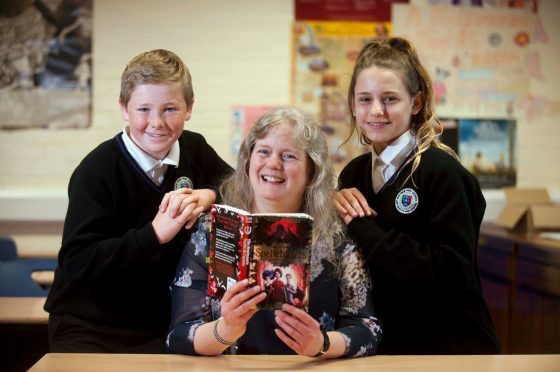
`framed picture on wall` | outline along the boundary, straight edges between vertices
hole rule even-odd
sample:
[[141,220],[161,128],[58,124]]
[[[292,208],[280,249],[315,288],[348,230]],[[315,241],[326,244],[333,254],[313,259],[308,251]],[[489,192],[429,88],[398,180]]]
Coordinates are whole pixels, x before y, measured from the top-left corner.
[[0,6],[0,119],[0,130],[40,128],[58,129],[73,128],[84,128],[90,126],[91,119],[92,35],[92,0],[3,0]]
[[516,127],[516,121],[508,119],[442,119],[444,130],[441,140],[455,150],[459,156],[463,165],[477,177],[482,188],[493,189],[516,185],[516,151],[515,147]]

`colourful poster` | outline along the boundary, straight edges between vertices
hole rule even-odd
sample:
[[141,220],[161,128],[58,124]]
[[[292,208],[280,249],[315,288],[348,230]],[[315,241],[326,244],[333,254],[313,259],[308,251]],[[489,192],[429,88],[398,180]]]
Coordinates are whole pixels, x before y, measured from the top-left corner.
[[232,107],[232,121],[233,129],[232,133],[231,152],[234,164],[236,163],[240,145],[247,134],[250,128],[256,120],[266,113],[274,109],[282,107],[283,106],[267,105],[237,105]]
[[[521,9],[466,7],[443,5],[424,6],[396,4],[393,8],[393,22],[394,32],[411,40],[417,49],[421,59],[428,69],[434,81],[434,92],[438,116],[497,118],[516,116],[516,103],[529,93],[530,70],[528,64],[530,53],[529,45],[532,41],[537,19],[533,11]],[[538,75],[538,56],[533,56],[533,73]]]
[[388,37],[391,33],[391,23],[337,22],[296,22],[293,27],[292,76],[292,104],[314,115],[326,135],[329,142],[329,149],[337,171],[340,171],[349,160],[368,149],[358,144],[355,137],[345,142],[350,133],[350,118],[347,106],[347,92],[355,60],[360,51],[365,44],[375,39]]

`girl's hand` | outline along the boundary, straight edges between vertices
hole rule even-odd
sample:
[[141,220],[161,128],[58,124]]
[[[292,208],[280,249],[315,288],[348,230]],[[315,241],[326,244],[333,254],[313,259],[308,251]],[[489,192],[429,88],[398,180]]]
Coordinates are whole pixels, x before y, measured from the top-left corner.
[[357,188],[351,188],[347,189],[341,189],[335,194],[334,203],[338,213],[347,225],[354,218],[358,217],[371,216],[375,216],[378,214],[370,207],[362,193]]
[[266,297],[266,295],[259,286],[249,286],[248,280],[244,279],[231,286],[225,293],[221,301],[221,314],[222,318],[220,330],[220,336],[224,339],[232,342],[236,340],[244,334],[246,330],[247,323],[252,316],[258,311],[257,304],[263,301]]
[[280,328],[275,329],[275,333],[282,341],[299,355],[310,356],[316,355],[323,348],[323,336],[318,322],[308,314],[302,310],[287,304],[282,304],[282,310],[275,310],[275,319]]

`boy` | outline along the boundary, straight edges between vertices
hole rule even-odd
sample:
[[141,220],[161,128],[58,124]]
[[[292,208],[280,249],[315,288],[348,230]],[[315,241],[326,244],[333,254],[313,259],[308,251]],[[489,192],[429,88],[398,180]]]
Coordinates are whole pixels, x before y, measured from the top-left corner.
[[190,235],[190,228],[200,213],[215,201],[217,188],[221,179],[232,171],[199,134],[183,130],[185,121],[190,120],[194,99],[189,70],[177,55],[165,50],[153,50],[139,55],[129,62],[122,75],[119,102],[123,118],[129,123],[117,136],[103,143],[86,156],[73,173],[69,183],[69,203],[54,282],[44,307],[49,313],[49,340],[51,352],[165,353],[164,343],[170,319],[170,301],[169,286],[182,250]]

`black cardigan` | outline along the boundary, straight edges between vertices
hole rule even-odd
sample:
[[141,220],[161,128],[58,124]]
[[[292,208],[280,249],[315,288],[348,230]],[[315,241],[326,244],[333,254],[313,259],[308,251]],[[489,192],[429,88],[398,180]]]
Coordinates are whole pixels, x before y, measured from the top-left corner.
[[[131,351],[138,338],[145,340],[161,339],[160,347],[152,352],[164,352],[164,341],[170,318],[170,304],[169,287],[183,246],[188,240],[190,232],[183,229],[172,241],[164,245],[160,245],[153,229],[151,222],[165,193],[174,189],[176,181],[181,177],[187,177],[192,181],[194,188],[217,188],[222,178],[233,170],[221,159],[200,134],[185,130],[179,139],[180,157],[179,167],[169,166],[162,185],[158,187],[146,176],[127,151],[122,140],[122,134],[101,144],[84,158],[74,172],[69,183],[69,203],[64,226],[63,239],[54,281],[45,305],[47,312],[64,317],[63,323],[72,319],[73,326],[80,327],[85,324],[104,330],[117,345],[115,352]],[[87,329],[80,329],[86,335]]]
[[[430,148],[422,156],[420,164],[413,176],[414,183],[409,178],[412,162],[408,163],[377,195],[373,192],[371,180],[372,153],[362,155],[352,160],[342,171],[339,180],[339,188],[355,187],[363,193],[371,207],[379,213],[377,217],[355,218],[348,226],[351,237],[357,242],[366,256],[372,279],[374,301],[379,318],[384,326],[384,337],[379,349],[379,354],[472,354],[499,353],[499,345],[490,316],[482,295],[477,262],[477,248],[480,226],[486,205],[477,180],[456,160],[440,149]],[[417,197],[415,210],[413,204],[403,206],[399,192],[409,188],[403,195]]]

